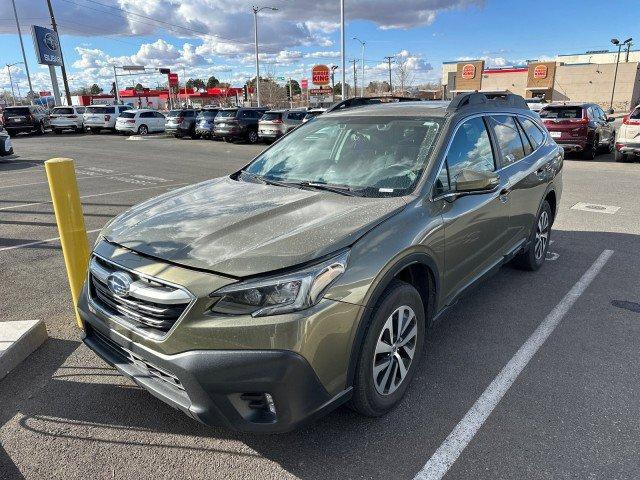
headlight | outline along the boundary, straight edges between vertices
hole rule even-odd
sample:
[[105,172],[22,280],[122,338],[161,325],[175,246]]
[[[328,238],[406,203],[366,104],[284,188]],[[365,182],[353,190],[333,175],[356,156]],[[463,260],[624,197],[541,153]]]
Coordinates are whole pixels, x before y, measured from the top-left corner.
[[243,315],[250,314],[255,317],[286,313],[306,309],[316,304],[322,297],[328,286],[336,280],[345,270],[348,257],[348,250],[331,259],[296,272],[284,275],[246,281],[229,285],[210,294],[209,296],[218,300],[210,310],[215,313],[231,315]]

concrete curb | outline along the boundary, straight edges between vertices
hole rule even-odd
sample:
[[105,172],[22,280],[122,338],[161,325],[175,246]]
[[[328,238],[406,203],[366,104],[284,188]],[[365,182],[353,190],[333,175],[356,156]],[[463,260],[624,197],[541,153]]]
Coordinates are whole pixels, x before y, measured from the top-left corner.
[[43,344],[48,337],[45,324],[42,320],[35,320],[31,321],[22,321],[0,322],[0,379],[4,378],[7,374],[24,360],[34,351]]

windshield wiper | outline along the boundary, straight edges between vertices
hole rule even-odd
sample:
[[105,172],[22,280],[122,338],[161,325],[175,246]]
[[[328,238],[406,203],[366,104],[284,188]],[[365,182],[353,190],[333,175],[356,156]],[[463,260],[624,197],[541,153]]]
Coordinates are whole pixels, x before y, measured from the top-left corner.
[[305,181],[298,184],[304,188],[311,188],[313,189],[329,191],[349,196],[359,196],[367,189],[355,189],[351,187],[345,185],[331,184],[319,182],[313,182]]

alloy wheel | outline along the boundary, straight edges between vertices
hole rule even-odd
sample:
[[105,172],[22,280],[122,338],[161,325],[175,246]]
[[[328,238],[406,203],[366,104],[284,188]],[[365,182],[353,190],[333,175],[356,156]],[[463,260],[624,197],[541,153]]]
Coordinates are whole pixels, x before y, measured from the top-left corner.
[[394,393],[402,383],[406,377],[414,357],[417,339],[417,318],[412,308],[407,305],[403,305],[394,310],[385,323],[379,336],[373,358],[373,375],[374,385],[378,393],[385,396]]
[[148,129],[147,126],[143,125],[141,125],[138,130],[139,135],[145,135],[148,133]]
[[543,210],[537,222],[535,239],[534,248],[534,252],[536,260],[540,261],[545,254],[548,243],[549,237],[550,224],[549,220],[549,216],[547,211]]

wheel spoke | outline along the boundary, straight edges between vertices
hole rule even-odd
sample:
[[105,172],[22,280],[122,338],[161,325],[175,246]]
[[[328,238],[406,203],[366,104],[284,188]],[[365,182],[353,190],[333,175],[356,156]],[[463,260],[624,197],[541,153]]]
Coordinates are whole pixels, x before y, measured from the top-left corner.
[[400,383],[405,376],[407,372],[407,370],[404,364],[404,362],[400,355],[397,352],[395,355],[399,370],[400,376]]
[[386,393],[388,389],[388,387],[387,386],[391,371],[394,370],[393,363],[390,359],[389,365],[383,377],[379,383],[378,384],[379,387],[382,393]]
[[381,340],[377,342],[375,353],[376,356],[380,354],[386,353],[390,353],[392,350],[392,346]]
[[381,371],[388,367],[391,363],[391,357],[390,357],[378,365],[374,365],[373,372],[375,378],[377,378],[377,377]]
[[413,322],[411,329],[407,333],[402,335],[402,341],[397,346],[401,347],[405,345],[415,337],[417,333],[417,325]]

